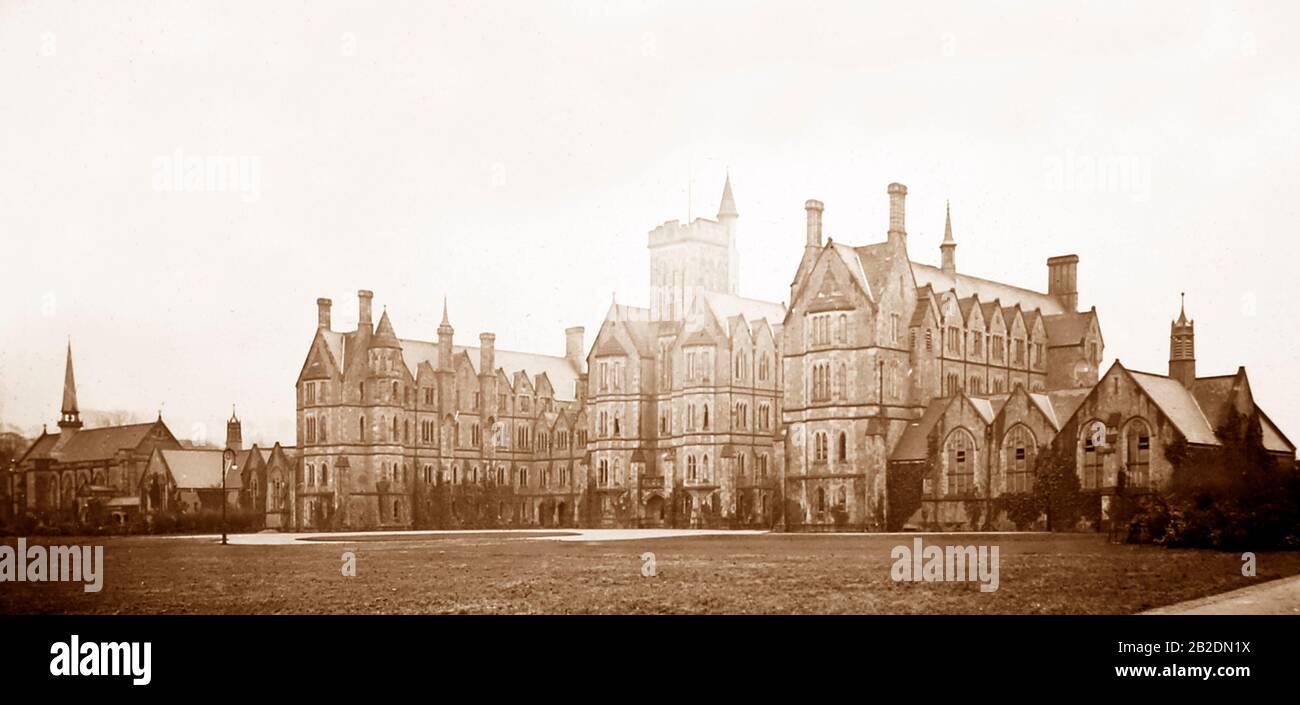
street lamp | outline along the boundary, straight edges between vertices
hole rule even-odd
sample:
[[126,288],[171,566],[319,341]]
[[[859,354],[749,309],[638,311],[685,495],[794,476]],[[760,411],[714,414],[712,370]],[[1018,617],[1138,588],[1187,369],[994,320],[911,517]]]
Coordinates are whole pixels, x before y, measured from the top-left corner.
[[226,520],[227,507],[228,501],[226,489],[226,479],[228,472],[238,469],[234,462],[236,457],[235,451],[228,447],[223,451],[222,460],[222,494],[220,499],[222,508],[222,545],[227,545],[228,543]]

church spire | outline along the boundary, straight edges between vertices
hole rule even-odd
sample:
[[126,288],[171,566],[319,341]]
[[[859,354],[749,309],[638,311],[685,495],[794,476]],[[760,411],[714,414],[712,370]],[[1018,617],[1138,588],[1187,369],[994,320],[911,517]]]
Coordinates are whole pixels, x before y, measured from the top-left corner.
[[719,221],[729,217],[738,217],[738,213],[732,191],[732,188],[728,171],[726,176],[718,214]]
[[61,429],[70,430],[79,429],[82,425],[80,418],[76,394],[70,339],[67,345],[64,386],[59,425]]
[[945,229],[943,242],[941,244],[941,270],[954,277],[956,273],[955,260],[955,254],[956,244],[952,234],[952,227],[951,220],[950,205],[946,203]]

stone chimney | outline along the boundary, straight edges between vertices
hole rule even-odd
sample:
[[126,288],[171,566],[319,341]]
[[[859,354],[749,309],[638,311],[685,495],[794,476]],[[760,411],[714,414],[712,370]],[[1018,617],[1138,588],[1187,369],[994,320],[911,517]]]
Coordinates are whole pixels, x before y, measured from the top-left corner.
[[358,313],[358,330],[364,326],[367,330],[372,326],[372,306],[373,292],[369,290],[359,290],[357,295],[359,304]]
[[1057,299],[1068,312],[1077,312],[1077,265],[1080,258],[1076,255],[1067,255],[1051,257],[1047,261],[1049,279],[1048,286],[1048,295]]
[[907,189],[905,185],[898,183],[890,183],[887,188],[890,203],[889,212],[889,229],[887,235],[887,239],[892,242],[896,241],[906,245],[905,214],[905,200],[907,193]]
[[479,337],[480,339],[480,374],[488,375],[493,373],[496,369],[495,362],[495,334],[491,333],[481,333]]
[[824,205],[821,201],[810,199],[805,202],[806,218],[806,249],[820,249],[822,245],[822,224]]
[[579,326],[567,328],[565,332],[566,349],[565,356],[576,369],[582,371],[585,358],[584,339],[585,331],[584,327]]
[[318,327],[327,330],[331,329],[331,313],[332,301],[328,298],[318,298],[316,301],[318,309]]

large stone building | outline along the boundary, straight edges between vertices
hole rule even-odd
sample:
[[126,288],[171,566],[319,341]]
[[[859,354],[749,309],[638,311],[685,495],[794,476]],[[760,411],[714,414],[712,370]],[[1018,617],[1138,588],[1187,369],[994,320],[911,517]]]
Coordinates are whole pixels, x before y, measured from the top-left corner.
[[332,526],[401,528],[413,526],[473,524],[574,525],[578,520],[586,482],[583,328],[567,329],[563,357],[497,350],[494,333],[481,333],[478,347],[456,345],[445,302],[435,341],[398,338],[386,310],[377,324],[372,323],[372,292],[361,290],[357,329],[347,332],[332,330],[330,299],[318,299],[318,326],[297,382],[297,444],[302,458],[301,475],[285,493],[296,504],[295,525],[305,528]]
[[[1034,462],[1038,453],[1056,450],[1073,459],[1083,492],[1098,495],[1096,521],[1101,524],[1111,519],[1110,503],[1121,487],[1130,494],[1168,488],[1173,473],[1173,458],[1188,452],[1220,447],[1235,418],[1257,426],[1263,449],[1280,468],[1293,468],[1296,448],[1254,401],[1244,367],[1229,376],[1196,377],[1193,325],[1182,312],[1171,326],[1168,376],[1128,369],[1117,359],[1092,387],[1032,393],[1019,388],[1010,395],[970,396],[964,393],[932,400],[922,417],[910,425],[891,456],[891,491],[903,495],[900,485],[916,480],[921,486],[919,507],[892,521],[893,525],[935,529],[984,528],[1015,528],[994,502],[1003,495],[1033,491]],[[1178,446],[1186,451],[1167,452]]]
[[[791,300],[784,324],[784,421],[788,428],[785,522],[791,529],[882,528],[887,524],[886,467],[904,432],[934,406],[933,399],[982,394],[1007,395],[1020,388],[1037,395],[1049,390],[1088,387],[1095,383],[1104,346],[1095,310],[1077,311],[1077,255],[1048,259],[1048,291],[1039,292],[958,272],[950,213],[946,219],[939,268],[911,260],[905,224],[905,185],[888,186],[889,218],[885,241],[863,246],[844,245],[822,236],[823,203],[807,201],[804,253],[791,284]],[[982,413],[992,419],[993,409],[960,407],[960,412]]]
[[716,219],[697,218],[685,226],[672,220],[649,233],[651,308],[612,305],[588,355],[587,412],[592,429],[589,448],[596,509],[591,520],[602,525],[637,526],[770,526],[779,517],[780,475],[784,457],[781,426],[781,327],[785,312],[782,304],[739,297],[735,292],[737,278],[736,235],[739,216],[728,177]]

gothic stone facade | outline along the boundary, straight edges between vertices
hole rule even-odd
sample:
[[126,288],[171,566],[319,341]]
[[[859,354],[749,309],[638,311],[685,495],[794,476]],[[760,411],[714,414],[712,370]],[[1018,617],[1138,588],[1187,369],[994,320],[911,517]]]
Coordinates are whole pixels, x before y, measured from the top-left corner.
[[302,475],[295,479],[296,515],[303,529],[331,526],[390,528],[469,525],[574,525],[578,520],[586,482],[583,346],[581,327],[566,330],[566,355],[554,356],[496,350],[494,334],[482,333],[479,348],[455,345],[445,305],[435,342],[398,338],[386,311],[376,326],[371,323],[371,291],[359,291],[359,323],[356,331],[336,332],[330,325],[331,301],[318,299],[318,327],[297,382],[297,439],[302,459]]
[[807,219],[804,254],[791,285],[791,302],[784,323],[784,420],[788,430],[785,522],[791,529],[830,530],[841,528],[880,529],[886,525],[886,469],[892,453],[912,422],[923,415],[934,399],[970,394],[1008,394],[1019,388],[1042,393],[1053,386],[1086,387],[1094,383],[1104,347],[1095,310],[1077,312],[1076,256],[1049,259],[1049,289],[1043,293],[958,273],[950,215],[946,221],[940,268],[911,261],[905,227],[905,186],[889,185],[889,227],[885,241],[857,248],[822,237],[823,204],[812,199],[805,204]]

